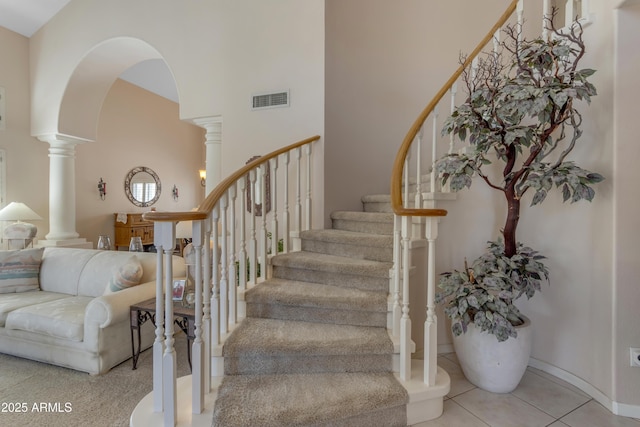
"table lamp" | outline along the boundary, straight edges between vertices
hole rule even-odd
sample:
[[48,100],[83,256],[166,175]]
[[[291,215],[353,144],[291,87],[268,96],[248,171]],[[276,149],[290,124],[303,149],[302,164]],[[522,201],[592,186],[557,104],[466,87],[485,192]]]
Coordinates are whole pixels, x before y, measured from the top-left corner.
[[37,227],[32,224],[21,221],[42,220],[40,216],[23,203],[17,202],[10,202],[7,206],[0,210],[0,221],[17,221],[9,225],[4,228],[4,237],[8,242],[9,249],[23,249],[32,243],[37,233]]

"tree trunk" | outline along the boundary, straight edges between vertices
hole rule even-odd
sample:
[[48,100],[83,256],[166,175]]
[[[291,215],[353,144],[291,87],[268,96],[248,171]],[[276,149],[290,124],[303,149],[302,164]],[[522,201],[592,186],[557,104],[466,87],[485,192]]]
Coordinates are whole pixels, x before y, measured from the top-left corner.
[[517,243],[516,238],[516,230],[519,219],[520,203],[520,199],[516,197],[514,188],[507,188],[505,195],[507,200],[508,210],[506,222],[503,232],[505,247],[505,255],[509,258],[516,254]]

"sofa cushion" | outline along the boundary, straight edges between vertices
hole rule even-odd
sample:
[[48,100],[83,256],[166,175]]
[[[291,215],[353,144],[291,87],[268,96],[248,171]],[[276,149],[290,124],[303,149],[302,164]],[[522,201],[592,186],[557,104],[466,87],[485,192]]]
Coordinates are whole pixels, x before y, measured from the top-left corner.
[[8,314],[5,324],[5,329],[22,330],[74,341],[82,341],[84,334],[84,326],[85,310],[87,305],[92,299],[91,297],[77,296],[72,296],[65,298],[33,305],[14,310]]
[[112,275],[110,279],[105,293],[115,292],[138,285],[143,274],[143,269],[137,257],[133,255],[120,265],[114,268]]
[[[78,295],[79,283],[89,261],[101,251],[78,248],[54,247],[46,247],[44,253],[40,274],[40,288],[44,291],[57,292],[72,295]],[[104,282],[108,276],[106,275],[101,278],[103,285],[102,290],[104,290]]]
[[0,293],[11,293],[38,290],[40,286],[39,283],[39,274],[44,248],[35,248],[33,249],[27,249],[11,251],[0,251]]
[[4,327],[6,319],[9,313],[17,309],[28,306],[41,303],[69,297],[69,295],[64,294],[39,291],[34,291],[30,292],[0,294],[0,327]]

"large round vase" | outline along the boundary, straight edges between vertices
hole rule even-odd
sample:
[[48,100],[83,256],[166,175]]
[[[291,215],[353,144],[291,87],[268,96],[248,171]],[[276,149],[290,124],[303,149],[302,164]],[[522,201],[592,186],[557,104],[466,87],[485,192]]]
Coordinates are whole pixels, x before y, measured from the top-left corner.
[[496,393],[509,393],[517,387],[527,367],[531,352],[532,342],[532,329],[530,320],[523,316],[525,323],[517,327],[517,338],[511,338],[499,343],[494,335],[480,331],[472,322],[468,327],[467,332],[453,338],[454,347],[459,361],[467,380],[481,389]]

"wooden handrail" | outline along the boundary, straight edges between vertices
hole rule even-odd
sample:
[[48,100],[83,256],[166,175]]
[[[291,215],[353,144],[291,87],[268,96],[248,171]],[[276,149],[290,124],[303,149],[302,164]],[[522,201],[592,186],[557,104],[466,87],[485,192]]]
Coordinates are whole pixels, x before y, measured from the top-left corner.
[[491,40],[495,34],[507,21],[515,11],[519,0],[513,0],[507,9],[492,28],[472,52],[454,73],[417,118],[406,135],[400,147],[394,162],[391,179],[391,203],[394,213],[401,216],[444,216],[447,214],[446,210],[434,209],[404,208],[402,201],[402,177],[405,160],[412,143],[427,118],[473,60]]
[[144,213],[143,218],[148,221],[165,222],[174,222],[206,219],[220,199],[232,185],[251,170],[272,159],[278,156],[294,149],[319,140],[321,136],[318,135],[302,140],[277,150],[253,160],[219,183],[200,205],[194,211],[182,212],[161,212],[153,211]]

